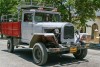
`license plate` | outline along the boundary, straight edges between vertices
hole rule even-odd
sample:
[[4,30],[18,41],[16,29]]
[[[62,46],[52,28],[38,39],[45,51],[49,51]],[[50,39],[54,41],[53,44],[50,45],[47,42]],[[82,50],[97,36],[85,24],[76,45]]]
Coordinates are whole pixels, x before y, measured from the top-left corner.
[[77,52],[77,48],[75,47],[71,47],[70,49],[70,53],[74,53]]

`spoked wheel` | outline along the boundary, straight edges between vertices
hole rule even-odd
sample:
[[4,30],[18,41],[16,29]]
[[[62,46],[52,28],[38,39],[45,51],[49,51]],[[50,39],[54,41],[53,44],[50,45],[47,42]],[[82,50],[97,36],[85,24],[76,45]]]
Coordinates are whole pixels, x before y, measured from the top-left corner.
[[13,42],[13,38],[10,38],[7,43],[7,48],[10,53],[14,52],[14,47]]
[[36,63],[38,65],[42,65],[46,63],[48,56],[46,48],[43,43],[36,43],[33,47],[33,52],[32,50],[34,63]]
[[87,53],[87,48],[83,49],[81,49],[77,51],[77,52],[72,55],[74,55],[76,59],[82,59],[86,57]]

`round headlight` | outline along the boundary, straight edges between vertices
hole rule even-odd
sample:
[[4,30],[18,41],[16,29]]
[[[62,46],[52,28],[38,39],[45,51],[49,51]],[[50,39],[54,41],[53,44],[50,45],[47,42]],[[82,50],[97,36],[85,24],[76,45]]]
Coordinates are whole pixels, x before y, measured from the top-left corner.
[[55,31],[54,29],[55,33],[59,33],[59,29],[55,29]]

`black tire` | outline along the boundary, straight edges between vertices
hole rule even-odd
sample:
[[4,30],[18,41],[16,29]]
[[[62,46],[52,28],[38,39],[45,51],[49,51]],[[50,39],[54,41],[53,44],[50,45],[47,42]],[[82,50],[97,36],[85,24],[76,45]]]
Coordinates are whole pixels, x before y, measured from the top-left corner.
[[44,65],[47,61],[48,55],[45,45],[42,43],[36,43],[33,47],[33,52],[32,50],[33,55],[33,59],[35,64],[40,65]]
[[14,51],[13,39],[14,38],[10,38],[9,40],[8,38],[7,46],[8,52],[13,53]]
[[81,60],[86,57],[87,53],[87,48],[83,49],[81,49],[77,51],[77,52],[73,54],[76,59],[81,59]]

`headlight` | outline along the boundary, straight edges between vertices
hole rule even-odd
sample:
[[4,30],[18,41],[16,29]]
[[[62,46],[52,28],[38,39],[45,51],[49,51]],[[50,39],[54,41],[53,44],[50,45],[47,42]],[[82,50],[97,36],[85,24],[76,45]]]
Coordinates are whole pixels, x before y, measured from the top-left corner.
[[55,29],[55,31],[54,29],[55,33],[59,33],[59,29]]

